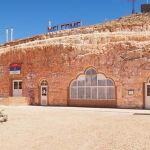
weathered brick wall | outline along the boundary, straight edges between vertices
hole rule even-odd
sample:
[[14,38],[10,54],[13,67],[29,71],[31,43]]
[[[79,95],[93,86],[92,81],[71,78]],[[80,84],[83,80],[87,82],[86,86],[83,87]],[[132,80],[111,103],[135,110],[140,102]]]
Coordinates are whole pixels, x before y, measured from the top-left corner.
[[[12,95],[12,80],[20,79],[23,80],[23,96],[29,97],[31,93],[34,97],[33,104],[40,104],[40,81],[45,78],[48,82],[48,105],[67,105],[69,92],[69,85],[71,81],[76,78],[79,74],[83,74],[86,69],[90,66],[96,68],[97,72],[104,73],[108,77],[113,79],[116,85],[117,103],[117,107],[128,108],[142,108],[144,105],[144,84],[150,75],[150,35],[149,28],[142,30],[141,25],[136,32],[137,27],[135,26],[134,30],[129,32],[125,31],[103,32],[97,30],[94,32],[92,28],[85,30],[89,32],[74,34],[67,34],[67,32],[74,32],[80,29],[76,29],[72,31],[65,31],[61,34],[56,36],[48,37],[35,40],[27,41],[27,43],[22,42],[14,44],[10,46],[7,45],[0,48],[0,96],[7,96]],[[21,75],[9,75],[9,65],[12,63],[22,63]],[[134,90],[134,94],[129,97],[128,93],[129,88]],[[89,31],[92,29],[92,32]],[[145,26],[149,26],[145,24]]]

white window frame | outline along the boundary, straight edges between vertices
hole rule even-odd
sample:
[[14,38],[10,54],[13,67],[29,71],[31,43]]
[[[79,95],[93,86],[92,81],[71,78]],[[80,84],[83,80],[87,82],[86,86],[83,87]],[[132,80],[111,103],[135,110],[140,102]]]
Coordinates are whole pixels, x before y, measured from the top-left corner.
[[[70,94],[69,92],[70,96],[70,99],[74,100],[115,100],[116,98],[115,89],[115,85],[113,80],[105,77],[104,74],[96,74],[97,78],[97,82],[96,86],[88,85],[86,85],[86,72],[89,70],[87,70],[84,75],[80,75],[77,79],[72,81],[70,85]],[[104,92],[105,90],[105,97],[103,98],[99,98],[99,94],[98,91],[99,87],[101,87],[105,89]],[[83,98],[79,98],[79,88],[84,88],[84,96]],[[92,88],[96,88],[97,90],[97,94],[96,98],[92,99]],[[90,98],[86,98],[86,88],[87,88],[89,87],[91,91]],[[108,89],[109,89],[112,88],[114,92],[113,91],[113,95],[109,96],[113,98],[110,98],[108,99]],[[106,82],[105,85],[107,86],[99,86],[98,83],[99,80],[102,80]],[[84,86],[80,86],[78,85],[78,81],[84,81],[85,83],[85,85]],[[72,89],[76,89],[76,93],[75,96],[76,94],[75,98],[73,97],[72,96]],[[109,80],[114,84],[112,85],[107,85],[107,81]],[[75,82],[77,82],[77,85],[76,86],[72,86],[72,84]],[[92,69],[94,68],[89,68]]]

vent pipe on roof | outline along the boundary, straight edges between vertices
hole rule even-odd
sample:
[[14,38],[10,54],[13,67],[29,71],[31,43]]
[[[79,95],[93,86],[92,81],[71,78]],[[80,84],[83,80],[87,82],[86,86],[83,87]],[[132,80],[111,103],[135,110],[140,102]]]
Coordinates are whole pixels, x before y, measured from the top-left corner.
[[[9,43],[9,39],[11,43],[13,40],[14,29],[12,28],[9,30],[10,29],[6,29],[6,43]],[[9,32],[10,30],[10,40],[9,37]]]
[[6,29],[6,43],[8,43],[8,29]]
[[14,31],[12,27],[11,29],[11,38],[10,40],[12,43],[13,39],[13,31]]

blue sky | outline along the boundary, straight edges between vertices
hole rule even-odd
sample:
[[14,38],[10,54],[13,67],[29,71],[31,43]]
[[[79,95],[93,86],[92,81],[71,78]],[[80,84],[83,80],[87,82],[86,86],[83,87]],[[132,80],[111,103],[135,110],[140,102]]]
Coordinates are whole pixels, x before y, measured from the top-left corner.
[[[54,25],[61,24],[61,23],[65,23],[78,20],[82,20],[83,24],[84,25],[88,25],[100,23],[105,21],[106,20],[110,20],[115,19],[121,16],[125,16],[130,14],[131,12],[131,3],[128,2],[128,0],[1,0],[0,7],[0,44],[4,43],[5,41],[5,29],[8,28],[14,28],[14,39],[18,39],[27,37],[39,34],[45,33],[47,32],[48,20],[51,20],[53,26]],[[146,3],[147,0],[136,0],[136,11],[139,12],[141,3]]]

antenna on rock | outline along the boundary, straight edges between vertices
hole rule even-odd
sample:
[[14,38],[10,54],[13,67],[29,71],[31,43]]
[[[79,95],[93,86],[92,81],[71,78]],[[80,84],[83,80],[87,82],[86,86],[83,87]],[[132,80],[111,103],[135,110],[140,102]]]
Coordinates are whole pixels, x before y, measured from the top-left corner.
[[48,23],[49,27],[51,27],[51,24],[52,26],[50,19]]
[[52,26],[52,24],[50,20],[48,22],[48,31],[51,30]]
[[135,14],[135,1],[137,0],[130,0],[128,1],[132,2],[132,14]]

